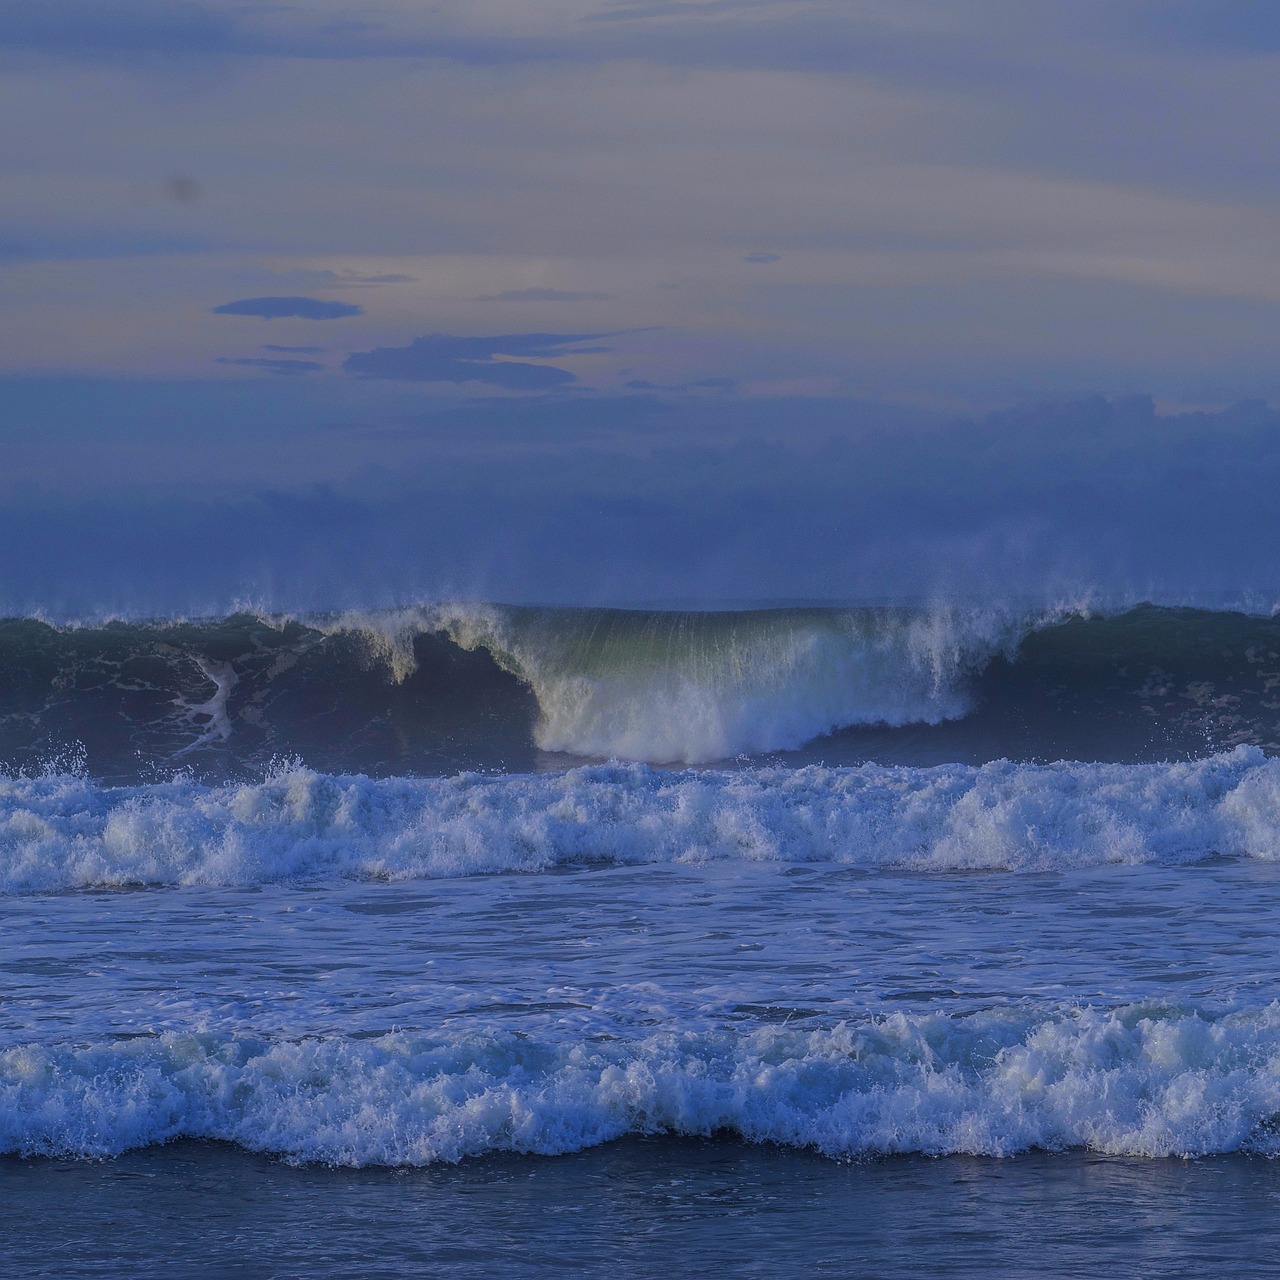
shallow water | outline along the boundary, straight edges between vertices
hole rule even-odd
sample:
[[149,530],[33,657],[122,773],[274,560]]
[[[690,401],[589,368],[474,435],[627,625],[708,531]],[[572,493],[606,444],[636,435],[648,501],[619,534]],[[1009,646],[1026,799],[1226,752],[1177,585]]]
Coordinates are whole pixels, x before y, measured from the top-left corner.
[[0,1256],[11,1275],[61,1278],[128,1275],[136,1280],[170,1280],[173,1275],[261,1280],[422,1275],[552,1277],[566,1275],[671,1276],[673,1269],[694,1268],[711,1275],[906,1277],[1083,1277],[1104,1274],[1178,1277],[1274,1275],[1280,1243],[1280,1164],[1251,1157],[1148,1161],[1080,1154],[1029,1154],[1013,1159],[903,1157],[843,1164],[801,1152],[718,1139],[630,1139],[557,1159],[490,1157],[451,1167],[402,1171],[293,1168],[219,1144],[181,1143],[97,1163],[0,1159]]
[[5,947],[0,964],[0,1144],[16,1154],[103,1156],[180,1137],[218,1138],[301,1161],[413,1166],[495,1151],[574,1152],[631,1133],[700,1134],[722,1129],[842,1156],[901,1151],[1013,1154],[1038,1145],[1152,1156],[1274,1149],[1280,1102],[1280,1005],[1275,1004],[1274,939],[1280,935],[1280,866],[1218,859],[1191,866],[1123,866],[1043,873],[877,874],[843,868],[740,863],[566,870],[401,884],[339,882],[30,895],[0,900]]
[[1118,1006],[1151,999],[1186,1005],[1261,1006],[1275,998],[1275,944],[1280,935],[1280,864],[1213,860],[1192,867],[1125,866],[1042,873],[885,874],[842,868],[748,864],[570,869],[551,874],[467,877],[424,884],[332,883],[95,892],[1,898],[0,1047],[192,1030],[292,1036],[509,1029],[525,1033],[632,1036],[665,1027],[699,1030],[761,1022],[819,1026],[896,1010],[964,1015],[1001,1004]]

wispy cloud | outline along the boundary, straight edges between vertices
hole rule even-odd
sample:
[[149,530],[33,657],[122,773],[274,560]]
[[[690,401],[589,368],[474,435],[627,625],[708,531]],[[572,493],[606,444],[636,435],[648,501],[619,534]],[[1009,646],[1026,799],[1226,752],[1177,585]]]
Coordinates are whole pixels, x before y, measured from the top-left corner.
[[506,301],[529,302],[567,302],[600,301],[608,300],[613,296],[603,292],[581,292],[567,291],[551,288],[527,288],[518,290],[510,290],[478,297],[476,301],[493,302]]
[[[1136,40],[1153,47],[1177,45],[1226,53],[1255,53],[1280,49],[1280,13],[1272,0],[1098,0],[996,0],[858,0],[717,0],[620,4],[589,0],[567,5],[507,5],[498,19],[482,5],[417,6],[365,0],[366,19],[335,19],[331,8],[319,6],[220,3],[215,0],[43,0],[0,7],[0,48],[82,58],[153,61],[158,58],[425,59],[481,67],[530,63],[641,60],[672,66],[782,68],[806,71],[869,70],[879,75],[964,68],[978,58],[997,64],[1047,33],[1098,46],[1117,39]],[[990,31],[1000,29],[1004,51],[993,48]]]
[[0,232],[0,262],[38,262],[104,260],[208,252],[221,247],[207,240],[152,230],[88,230],[68,231],[56,234],[26,230]]
[[422,336],[403,347],[385,347],[350,355],[344,362],[343,369],[360,377],[425,382],[469,383],[477,382],[512,390],[549,390],[577,381],[571,371],[552,365],[530,363],[513,357],[543,358],[608,351],[607,347],[584,347],[578,345],[612,335],[605,333],[583,334],[528,333],[475,337],[435,334]]
[[304,360],[239,357],[241,358],[218,357],[215,362],[224,365],[244,366],[261,368],[271,373],[279,375],[299,375],[323,370],[325,366],[319,362]]

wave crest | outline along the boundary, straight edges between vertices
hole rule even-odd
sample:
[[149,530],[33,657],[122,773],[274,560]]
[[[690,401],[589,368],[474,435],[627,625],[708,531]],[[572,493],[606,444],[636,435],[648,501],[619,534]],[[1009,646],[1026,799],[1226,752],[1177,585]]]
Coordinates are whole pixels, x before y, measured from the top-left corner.
[[401,681],[414,670],[413,639],[424,632],[443,632],[464,650],[484,649],[533,690],[540,710],[534,738],[542,750],[646,762],[698,764],[764,751],[794,749],[827,732],[854,725],[932,723],[963,717],[971,708],[967,682],[997,653],[1011,654],[1025,632],[1050,620],[1001,609],[785,609],[727,612],[670,612],[451,605],[372,615],[346,614],[332,626],[364,635],[371,650]]
[[640,864],[727,859],[927,870],[971,868],[1022,870],[1149,862],[1179,864],[1213,855],[1280,858],[1280,761],[1245,747],[1203,760],[1162,765],[1018,765],[1004,760],[986,766],[805,768],[667,772],[639,765],[592,766],[551,775],[376,780],[285,766],[260,783],[209,787],[187,779],[142,787],[104,788],[82,777],[0,778],[0,891],[14,893],[119,885],[242,884],[345,877],[394,879],[540,870],[582,863]]
[[99,1158],[181,1137],[222,1140],[300,1160],[345,1165],[425,1165],[498,1151],[549,1154],[575,1151],[630,1134],[706,1135],[720,1130],[842,1157],[897,1153],[1009,1155],[1030,1148],[1082,1148],[1128,1156],[1190,1156],[1237,1151],[1280,1153],[1280,1004],[1222,1015],[1158,1006],[1058,1011],[994,1010],[965,1016],[897,1014],[823,1029],[758,1028],[746,1031],[668,1032],[636,1041],[545,1041],[515,1034],[438,1037],[394,1032],[371,1041],[329,1036],[288,1041],[207,1033],[172,1033],[78,1047],[21,1046],[0,1052],[0,1153]]

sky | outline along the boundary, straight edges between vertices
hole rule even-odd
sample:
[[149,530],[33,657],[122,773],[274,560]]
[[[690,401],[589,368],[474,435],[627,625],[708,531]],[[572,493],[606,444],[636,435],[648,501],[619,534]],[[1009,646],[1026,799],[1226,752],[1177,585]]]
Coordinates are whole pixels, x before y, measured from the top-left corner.
[[442,591],[592,601],[842,598],[1018,583],[1020,589],[1269,590],[1277,416],[1265,405],[1280,398],[1280,7],[1257,0],[301,0],[48,0],[0,8],[0,533],[0,608],[196,608],[256,597],[336,604]]

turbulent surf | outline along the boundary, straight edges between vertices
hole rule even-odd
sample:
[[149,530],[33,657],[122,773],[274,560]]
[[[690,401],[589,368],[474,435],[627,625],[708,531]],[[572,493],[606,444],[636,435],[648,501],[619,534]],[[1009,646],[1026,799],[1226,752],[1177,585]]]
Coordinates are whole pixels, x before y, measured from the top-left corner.
[[1165,607],[801,608],[692,612],[431,604],[393,611],[295,617],[244,612],[216,619],[0,621],[0,908],[10,949],[0,961],[0,1153],[98,1158],[176,1138],[216,1139],[291,1159],[359,1166],[432,1164],[496,1152],[563,1153],[628,1135],[727,1133],[847,1158],[902,1152],[1008,1154],[1039,1146],[1147,1156],[1278,1151],[1280,1020],[1271,973],[1280,897],[1280,619],[1271,613]]

